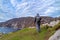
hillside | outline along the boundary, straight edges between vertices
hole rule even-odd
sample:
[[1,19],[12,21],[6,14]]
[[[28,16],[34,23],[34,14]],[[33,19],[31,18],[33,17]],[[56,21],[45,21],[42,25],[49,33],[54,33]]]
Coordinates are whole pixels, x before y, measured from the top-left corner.
[[[36,29],[26,29],[16,32],[4,35],[0,40],[43,40],[42,36],[43,38],[45,36],[44,33],[46,33],[46,29],[44,32],[38,33],[34,30]],[[41,34],[43,35],[40,35]],[[40,39],[40,37],[41,37],[41,38]]]
[[[14,18],[9,20],[5,22],[1,22],[0,25],[0,27],[15,27],[20,28],[33,27],[34,25],[34,17],[23,17],[19,18]],[[54,18],[46,16],[44,17],[45,16],[41,16],[41,24],[45,23],[49,23],[54,20]]]
[[16,32],[13,32],[8,34],[2,35],[2,38],[1,36],[0,40],[48,40],[48,38],[54,33],[52,32],[54,31],[50,32],[47,30],[43,28],[41,28],[41,32],[39,34],[34,27],[33,29],[31,28],[26,28],[21,30],[20,30]]

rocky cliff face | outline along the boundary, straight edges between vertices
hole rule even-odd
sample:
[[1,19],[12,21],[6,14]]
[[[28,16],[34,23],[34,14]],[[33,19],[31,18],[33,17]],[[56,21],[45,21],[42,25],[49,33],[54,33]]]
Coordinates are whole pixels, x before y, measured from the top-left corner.
[[[0,27],[10,27],[19,28],[32,27],[34,26],[34,17],[23,17],[19,18],[16,18],[9,20],[5,22],[1,22],[0,25]],[[49,23],[54,20],[56,20],[56,18],[54,18],[46,16],[41,16],[41,24],[45,23]]]
[[0,23],[0,27],[15,27],[22,28],[31,26],[35,25],[33,24],[34,20],[33,22],[34,18],[32,17],[23,17],[21,18],[16,18],[9,20],[5,22]]

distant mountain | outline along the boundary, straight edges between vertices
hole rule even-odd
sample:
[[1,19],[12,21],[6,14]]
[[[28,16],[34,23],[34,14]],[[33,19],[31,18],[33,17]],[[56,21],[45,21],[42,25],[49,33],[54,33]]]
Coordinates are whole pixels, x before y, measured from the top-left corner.
[[[34,17],[20,17],[22,18],[17,18],[11,19],[5,22],[1,22],[0,25],[0,27],[10,27],[19,28],[32,27],[35,25],[34,22]],[[45,16],[41,16],[41,24],[47,23],[51,23],[50,22],[55,20],[60,19],[60,18],[56,18]]]

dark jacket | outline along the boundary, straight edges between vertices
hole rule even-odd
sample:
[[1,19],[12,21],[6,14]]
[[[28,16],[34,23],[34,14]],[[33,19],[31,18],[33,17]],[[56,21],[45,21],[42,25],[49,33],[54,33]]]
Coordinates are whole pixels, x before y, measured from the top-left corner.
[[41,18],[38,16],[36,16],[34,22],[35,23],[39,25],[40,25],[41,21]]

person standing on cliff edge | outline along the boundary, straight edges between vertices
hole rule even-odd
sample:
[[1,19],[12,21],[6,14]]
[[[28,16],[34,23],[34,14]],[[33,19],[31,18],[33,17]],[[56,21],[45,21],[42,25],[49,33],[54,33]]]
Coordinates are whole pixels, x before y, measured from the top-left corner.
[[40,27],[41,19],[38,13],[37,14],[35,17],[34,23],[35,23],[37,31],[40,32]]

